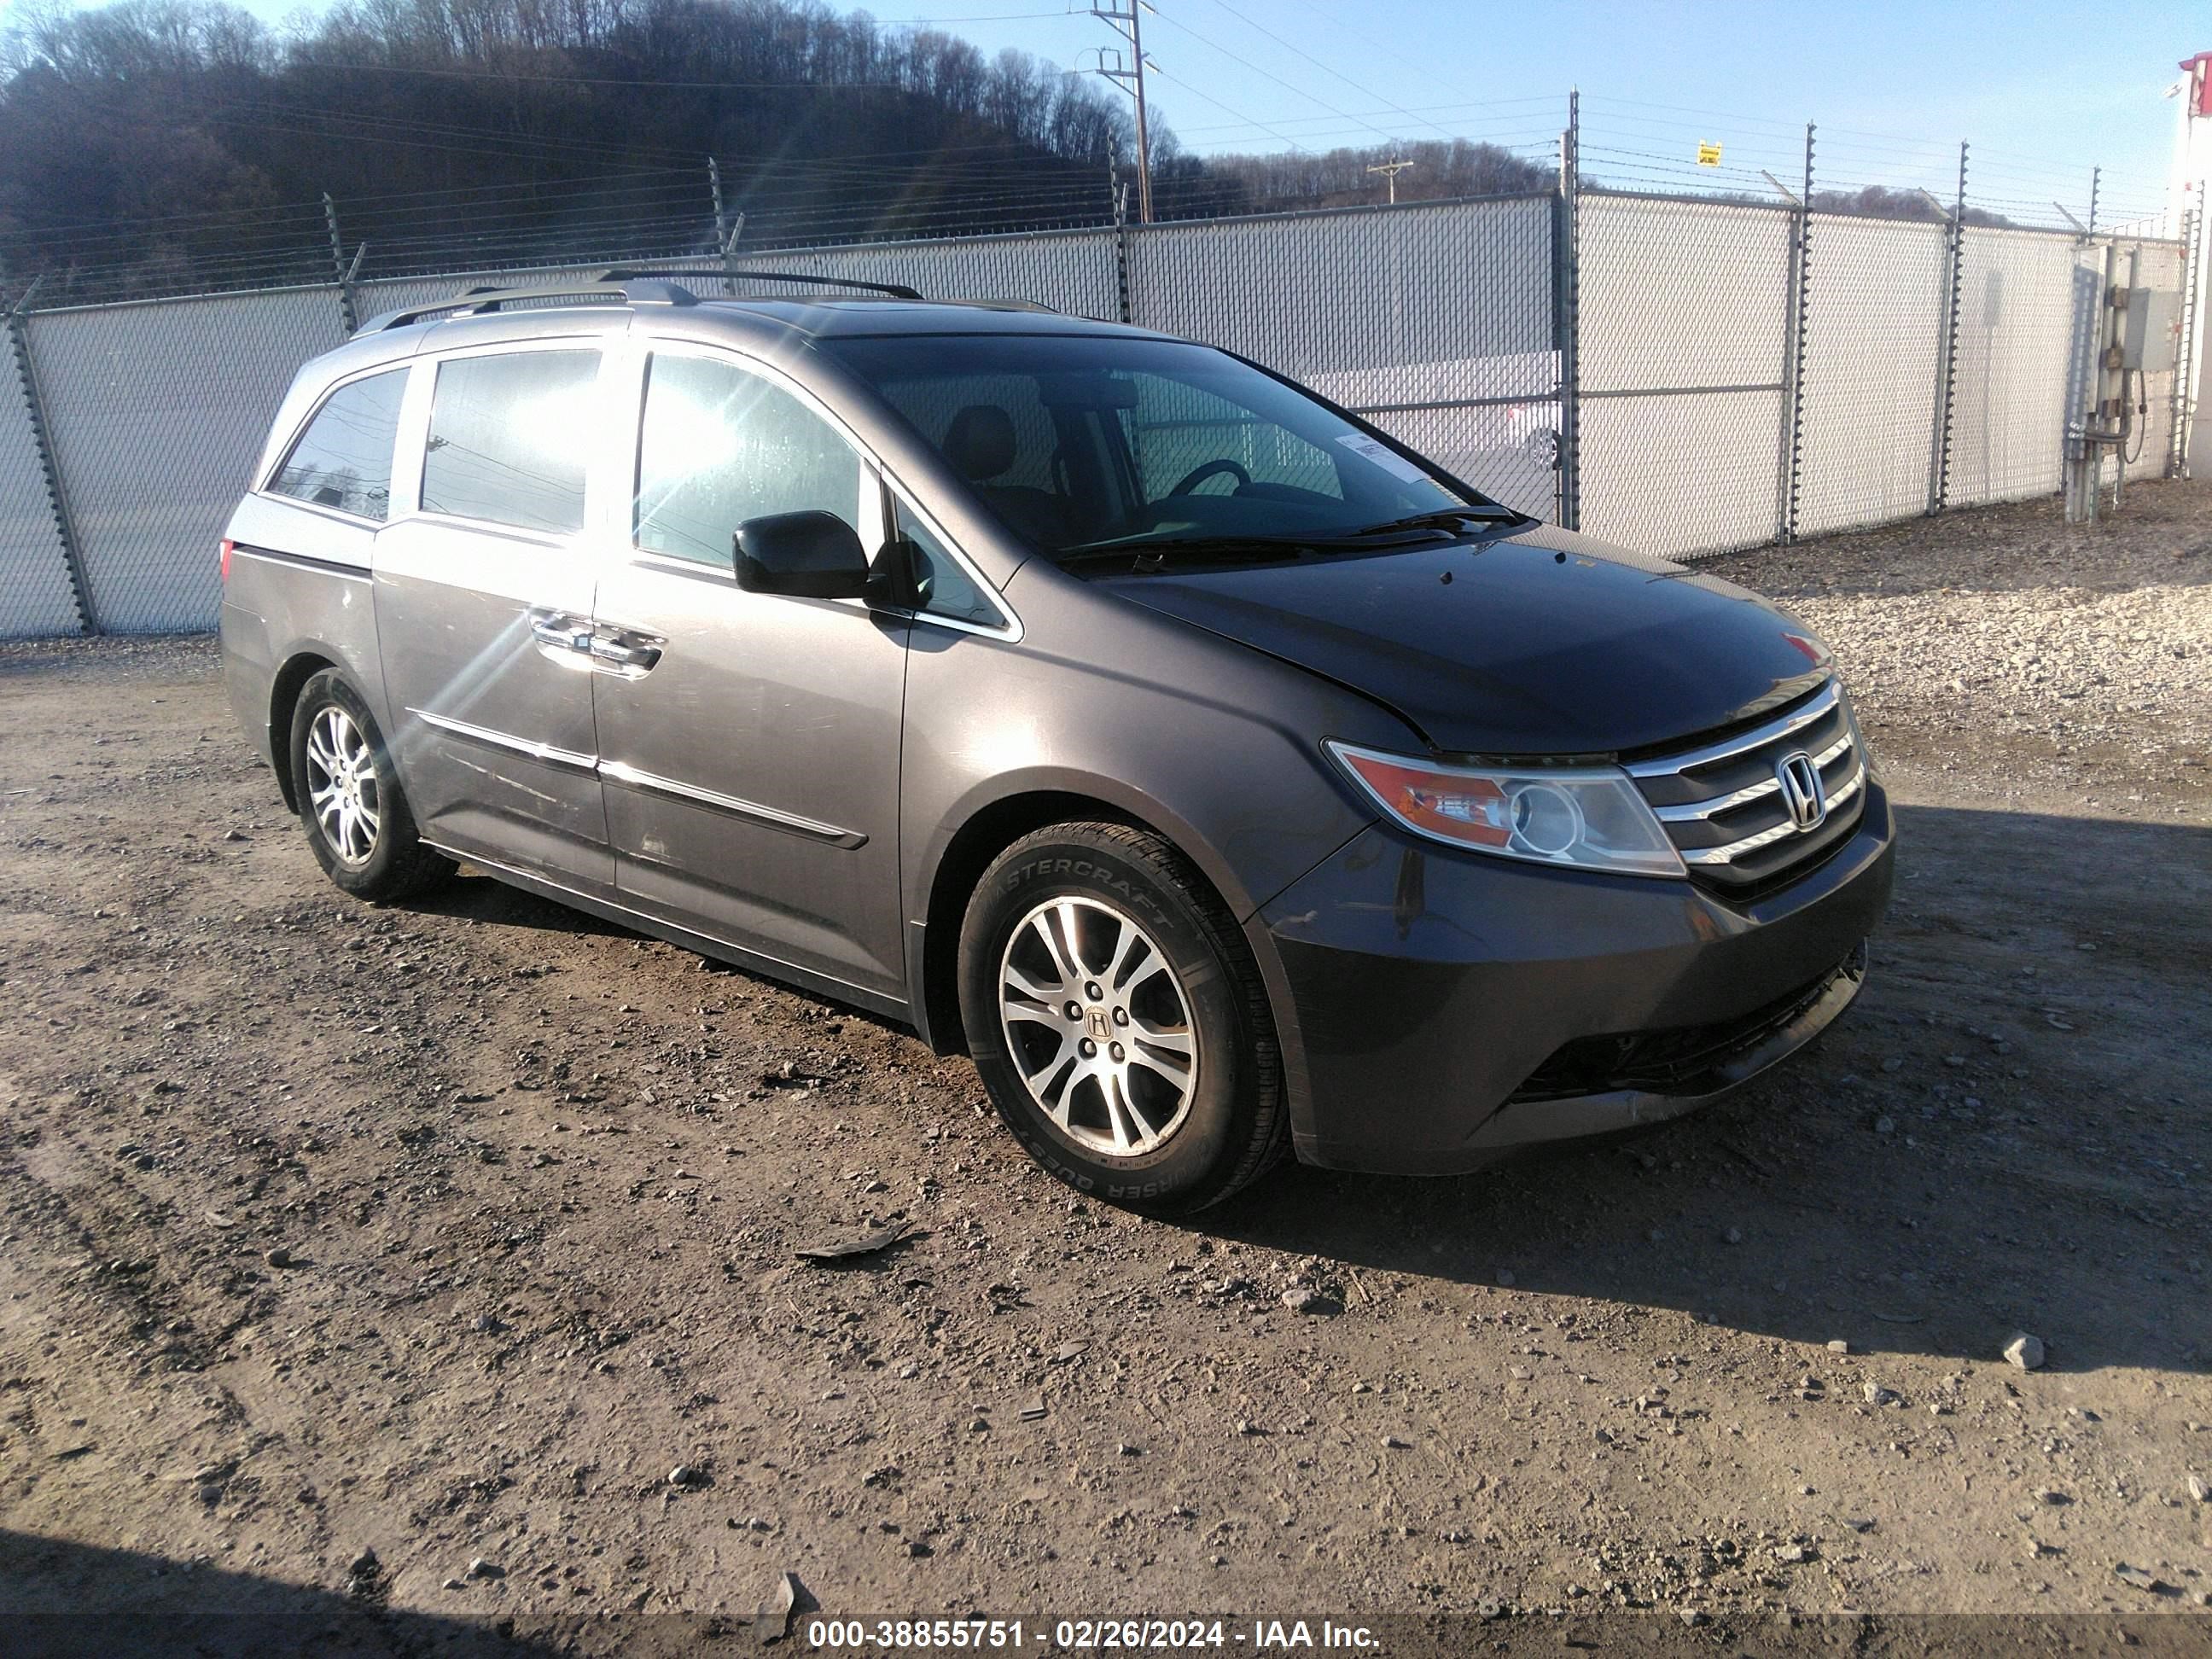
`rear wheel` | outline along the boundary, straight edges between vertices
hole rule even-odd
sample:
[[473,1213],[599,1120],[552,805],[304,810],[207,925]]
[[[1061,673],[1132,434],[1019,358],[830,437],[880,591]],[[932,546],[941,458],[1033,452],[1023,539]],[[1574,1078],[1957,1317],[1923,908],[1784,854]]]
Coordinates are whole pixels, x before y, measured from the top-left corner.
[[1114,1203],[1159,1214],[1189,1212],[1224,1199],[1269,1168],[1287,1141],[1279,1054],[1258,970],[1227,909],[1187,860],[1158,835],[1118,824],[1079,822],[1041,830],[1008,848],[986,872],[969,904],[960,948],[962,1017],[979,1071],[1000,1115],[1041,1165],[1078,1188]]
[[295,707],[291,736],[292,775],[300,814],[317,861],[339,888],[371,902],[391,902],[422,891],[453,872],[453,861],[422,843],[386,746],[365,702],[335,670],[325,669],[308,678]]

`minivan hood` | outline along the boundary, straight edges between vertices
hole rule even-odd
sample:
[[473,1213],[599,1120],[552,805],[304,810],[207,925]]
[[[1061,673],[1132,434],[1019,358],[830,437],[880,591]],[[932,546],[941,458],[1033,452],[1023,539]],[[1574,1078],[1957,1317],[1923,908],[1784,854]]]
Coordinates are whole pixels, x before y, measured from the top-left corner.
[[1443,754],[1595,756],[1663,744],[1753,715],[1816,684],[1831,670],[1828,651],[1803,624],[1747,589],[1551,526],[1538,526],[1492,540],[1194,573],[1119,576],[1098,583],[1118,595],[1330,678],[1393,708]]

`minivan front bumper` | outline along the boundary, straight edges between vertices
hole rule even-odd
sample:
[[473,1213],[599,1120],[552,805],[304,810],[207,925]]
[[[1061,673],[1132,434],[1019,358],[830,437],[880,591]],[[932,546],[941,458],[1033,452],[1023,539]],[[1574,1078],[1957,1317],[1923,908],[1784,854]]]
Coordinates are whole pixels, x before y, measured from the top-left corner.
[[1894,831],[1887,792],[1870,780],[1866,807],[1850,839],[1787,888],[1751,902],[1728,902],[1686,881],[1604,876],[1455,852],[1376,824],[1262,908],[1252,923],[1280,965],[1275,984],[1299,1157],[1322,1166],[1382,1172],[1453,1174],[1480,1167],[1520,1144],[1604,1132],[1681,1115],[1783,1060],[1809,1042],[1850,1005],[1863,977],[1863,945],[1888,902]]

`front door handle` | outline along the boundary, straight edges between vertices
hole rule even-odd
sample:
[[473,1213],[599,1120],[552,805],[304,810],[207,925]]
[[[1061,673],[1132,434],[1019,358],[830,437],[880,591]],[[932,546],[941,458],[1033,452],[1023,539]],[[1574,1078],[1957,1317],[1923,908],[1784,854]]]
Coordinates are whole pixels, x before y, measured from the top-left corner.
[[647,672],[660,660],[665,637],[642,630],[603,622],[594,629],[586,648],[596,664],[602,665],[628,677],[637,678]]
[[633,669],[641,673],[648,671],[658,663],[662,654],[659,645],[629,641],[616,637],[596,635],[590,640],[588,649],[593,659],[624,669]]

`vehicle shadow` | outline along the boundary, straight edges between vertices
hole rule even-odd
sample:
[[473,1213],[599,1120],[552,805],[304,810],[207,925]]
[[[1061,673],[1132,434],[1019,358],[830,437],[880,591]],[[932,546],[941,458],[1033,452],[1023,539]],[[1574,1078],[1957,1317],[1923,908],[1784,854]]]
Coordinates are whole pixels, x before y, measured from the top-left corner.
[[88,1655],[185,1656],[244,1659],[295,1654],[344,1656],[434,1651],[464,1659],[520,1659],[557,1650],[500,1630],[494,1622],[391,1610],[380,1604],[372,1584],[350,1595],[137,1552],[0,1530],[0,1613],[6,1620],[5,1650],[21,1659],[80,1659]]
[[1520,1312],[1547,1317],[1652,1308],[1808,1345],[1995,1361],[2014,1331],[2037,1334],[2063,1372],[2117,1365],[2212,1371],[2212,1328],[2184,1310],[2212,1304],[2202,1187],[2212,1149],[2203,1057],[2212,1051],[2212,965],[2203,919],[2212,913],[2212,830],[1948,808],[1900,810],[1900,885],[1860,1002],[1806,1054],[1698,1114],[1632,1138],[1535,1151],[1476,1175],[1425,1181],[1287,1169],[1191,1225],[1195,1231],[1318,1257],[1356,1305],[1378,1272],[1472,1287],[1511,1285]]
[[0,1529],[0,1648],[13,1659],[387,1659],[394,1654],[437,1654],[443,1659],[550,1659],[619,1651],[627,1659],[677,1659],[746,1635],[746,1620],[690,1614],[508,1614],[497,1611],[498,1589],[477,1585],[471,1597],[493,1609],[467,1616],[389,1607],[380,1577],[349,1577],[338,1590],[305,1586],[189,1560]]
[[643,938],[633,930],[511,885],[484,873],[466,871],[407,902],[410,911],[504,927],[564,933],[580,937]]
[[[465,872],[406,902],[404,908],[412,913],[465,920],[489,926],[569,934],[576,938],[649,940],[654,936],[586,913],[511,885],[487,874]],[[753,989],[807,1003],[837,1020],[864,1022],[896,1035],[913,1036],[912,1027],[822,994],[775,980],[746,968],[714,957],[700,957],[701,969],[711,975],[731,975],[744,981]]]

